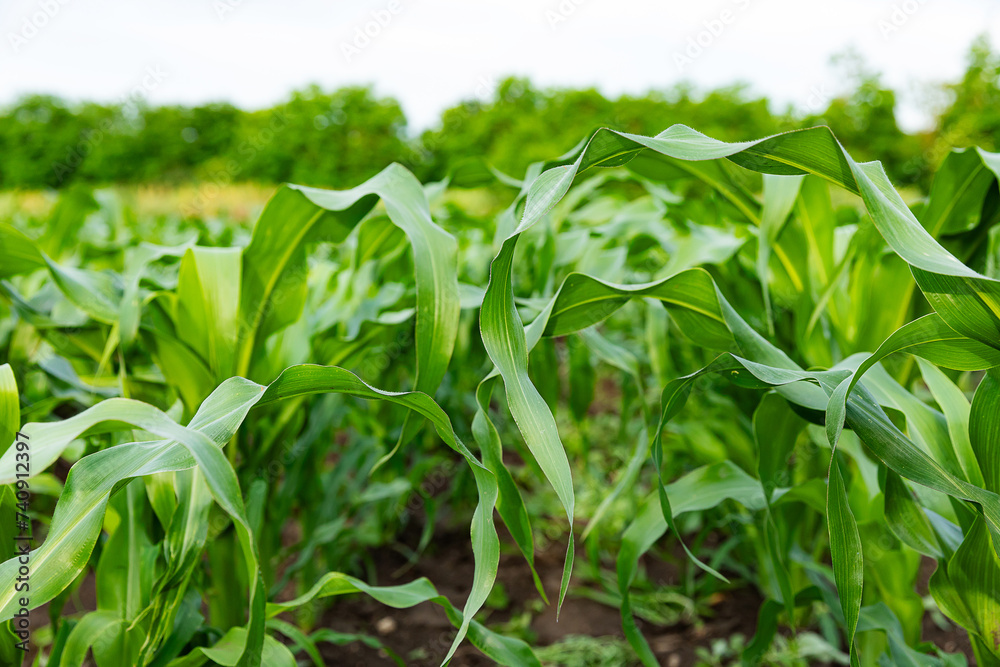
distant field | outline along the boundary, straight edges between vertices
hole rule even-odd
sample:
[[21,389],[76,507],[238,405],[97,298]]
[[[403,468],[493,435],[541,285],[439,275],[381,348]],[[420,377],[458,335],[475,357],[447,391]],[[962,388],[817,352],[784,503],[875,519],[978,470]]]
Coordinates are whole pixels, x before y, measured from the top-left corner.
[[[174,216],[182,212],[226,219],[239,224],[252,224],[276,187],[253,184],[234,184],[221,187],[213,184],[198,185],[166,186],[158,185],[136,186],[114,186],[106,189],[142,216]],[[11,217],[22,215],[34,217],[43,217],[50,214],[58,199],[58,192],[47,191],[0,192],[0,216]]]

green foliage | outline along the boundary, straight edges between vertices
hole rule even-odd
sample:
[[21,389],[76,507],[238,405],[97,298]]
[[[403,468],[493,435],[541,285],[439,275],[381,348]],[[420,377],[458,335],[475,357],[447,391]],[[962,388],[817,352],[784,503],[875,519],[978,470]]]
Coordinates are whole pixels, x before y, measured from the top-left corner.
[[992,51],[985,37],[981,37],[971,46],[966,71],[961,80],[946,87],[951,98],[947,107],[940,115],[940,139],[935,148],[940,153],[946,152],[950,146],[980,146],[987,150],[997,150],[997,131],[1000,126],[1000,116],[997,111],[997,105],[1000,100],[1000,60]]
[[[926,183],[933,167],[924,152],[928,139],[922,136],[905,134],[899,127],[896,118],[896,93],[881,82],[879,75],[866,69],[860,56],[850,52],[841,57],[841,65],[853,91],[850,95],[833,99],[822,113],[805,117],[806,125],[824,124],[836,129],[838,138],[858,160],[880,160],[887,172],[897,180],[906,183]],[[941,125],[937,131],[946,132],[944,122],[940,121]]]
[[698,125],[714,136],[734,140],[774,133],[783,128],[783,119],[772,114],[765,99],[747,99],[747,91],[741,87],[716,90],[701,98],[686,84],[665,93],[652,93],[645,96],[623,96],[611,101],[595,89],[577,90],[568,89],[540,90],[524,79],[510,78],[500,82],[492,98],[469,101],[443,112],[440,127],[423,133],[421,140],[431,177],[442,178],[452,165],[469,158],[481,158],[505,173],[520,175],[532,163],[566,153],[597,127],[608,127],[638,134],[653,134],[672,122]]
[[396,101],[376,98],[368,88],[345,88],[330,94],[313,87],[294,93],[288,101],[262,111],[245,112],[225,103],[193,107],[150,107],[132,102],[111,105],[85,104],[75,108],[51,97],[35,96],[24,98],[0,114],[0,188],[62,187],[71,183],[175,183],[194,179],[218,187],[241,181],[276,183],[291,181],[316,185],[345,185],[371,176],[388,163],[405,160],[411,153],[404,137],[406,120]]
[[839,58],[843,84],[837,90],[813,92],[804,116],[779,107],[741,84],[702,92],[685,82],[666,89],[611,99],[595,89],[541,89],[522,77],[480,82],[472,97],[443,112],[439,123],[416,137],[397,101],[378,97],[369,88],[349,87],[330,92],[311,85],[269,109],[245,111],[223,103],[189,107],[150,107],[135,98],[116,104],[72,104],[47,96],[26,96],[0,112],[0,189],[63,187],[73,183],[96,184],[197,182],[204,187],[221,187],[234,182],[297,183],[322,187],[347,187],[367,179],[394,161],[408,166],[422,180],[440,180],[468,159],[481,159],[502,172],[520,177],[529,165],[567,152],[599,126],[649,136],[672,123],[686,124],[725,141],[738,141],[822,123],[836,128],[839,141],[859,160],[880,160],[894,182],[927,188],[932,174],[953,146],[977,146],[996,151],[999,59],[983,37],[972,45],[963,79],[943,86],[945,102],[931,110],[938,116],[934,131],[908,135],[899,128],[896,113],[897,96],[851,52]]
[[[149,665],[292,665],[304,656],[322,665],[319,642],[381,644],[380,639],[323,628],[325,608],[343,596],[364,595],[392,608],[437,604],[457,631],[434,658],[446,663],[465,640],[503,665],[661,663],[647,625],[680,617],[663,603],[682,601],[685,619],[714,607],[707,600],[750,586],[762,597],[755,636],[708,640],[698,655],[705,665],[739,662],[958,665],[965,659],[920,641],[924,604],[917,593],[922,555],[937,562],[928,587],[936,608],[966,631],[979,665],[1000,661],[1000,466],[1000,282],[988,276],[1000,189],[1000,156],[980,149],[949,152],[924,199],[908,207],[877,162],[857,162],[826,126],[731,144],[675,124],[652,137],[603,128],[557,159],[532,165],[521,182],[467,161],[439,183],[425,185],[398,163],[343,191],[285,185],[276,191],[251,231],[218,230],[200,219],[145,221],[105,198],[70,189],[49,220],[0,227],[0,348],[1,520],[13,507],[19,431],[31,442],[32,514],[44,539],[32,553],[32,607],[51,603],[48,664]],[[578,595],[616,607],[627,643],[569,640],[541,651],[490,626],[490,595],[501,567],[497,515],[530,571],[541,599],[567,614],[566,600]],[[392,543],[405,528],[419,528],[418,562],[440,521],[466,526],[473,566],[461,606],[423,576],[393,586],[372,580],[367,554]],[[0,566],[0,618],[13,617],[18,563],[9,553]],[[483,215],[472,212],[470,181],[507,193],[507,206]],[[68,592],[92,574],[97,606],[61,619]],[[555,101],[527,88],[481,113],[506,114]],[[539,553],[564,539],[568,547],[556,576],[543,576]],[[672,586],[650,576],[655,562],[674,561],[683,582]],[[312,113],[328,103],[315,93],[294,101]]]

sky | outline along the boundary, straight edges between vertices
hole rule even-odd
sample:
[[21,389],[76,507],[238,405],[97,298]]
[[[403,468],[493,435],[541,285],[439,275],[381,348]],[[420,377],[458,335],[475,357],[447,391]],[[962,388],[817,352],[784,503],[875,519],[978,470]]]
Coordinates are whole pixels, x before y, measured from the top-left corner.
[[882,73],[884,82],[901,92],[900,121],[907,130],[929,126],[933,86],[960,77],[971,40],[985,32],[1000,49],[1000,2],[993,0],[663,0],[141,0],[0,0],[0,105],[27,93],[52,93],[70,100],[119,101],[138,94],[153,104],[197,104],[224,100],[249,109],[268,107],[313,82],[330,89],[349,84],[372,84],[377,93],[399,99],[414,131],[434,125],[442,110],[464,99],[489,98],[497,81],[508,75],[526,76],[540,86],[596,87],[607,95],[638,94],[687,81],[703,90],[744,81],[752,91],[804,112],[820,110],[847,86],[842,70],[831,65],[831,56],[853,49],[868,69]]

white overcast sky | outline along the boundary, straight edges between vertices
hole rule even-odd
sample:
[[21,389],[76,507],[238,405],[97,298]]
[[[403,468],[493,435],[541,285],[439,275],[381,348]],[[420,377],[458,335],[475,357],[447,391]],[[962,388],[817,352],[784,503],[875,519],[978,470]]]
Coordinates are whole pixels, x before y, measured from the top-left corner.
[[[851,46],[903,96],[902,120],[909,129],[927,125],[922,89],[960,76],[971,40],[987,32],[995,48],[1000,46],[1000,1],[991,0],[487,0],[0,0],[0,104],[7,104],[23,93],[53,93],[72,100],[113,101],[139,88],[151,103],[198,103],[226,100],[247,108],[264,108],[284,98],[291,90],[314,82],[330,88],[352,83],[371,83],[378,93],[399,98],[414,130],[434,124],[441,110],[460,100],[484,95],[501,76],[524,75],[543,86],[596,86],[606,94],[637,93],[687,80],[703,89],[742,81],[781,104],[790,103],[802,110],[844,90],[829,57]],[[357,35],[367,27],[373,35],[366,45]],[[701,53],[689,49],[692,40],[702,42]],[[678,66],[678,57],[696,56]]]

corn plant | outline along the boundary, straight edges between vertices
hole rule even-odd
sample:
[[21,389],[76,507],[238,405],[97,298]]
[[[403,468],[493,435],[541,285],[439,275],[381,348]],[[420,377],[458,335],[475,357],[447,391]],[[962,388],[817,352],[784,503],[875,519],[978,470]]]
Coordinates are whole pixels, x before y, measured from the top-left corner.
[[[615,573],[589,594],[620,608],[624,637],[642,665],[660,664],[635,619],[653,614],[642,598],[642,559],[674,539],[705,588],[740,578],[763,594],[755,635],[741,650],[744,665],[775,659],[779,624],[852,664],[962,664],[964,659],[919,641],[925,603],[915,591],[922,556],[937,561],[928,589],[938,610],[967,631],[978,665],[1000,664],[1000,305],[1000,157],[974,148],[951,152],[925,198],[907,205],[877,163],[856,163],[824,126],[732,145],[677,125],[652,138],[600,129],[563,158],[534,166],[519,180],[472,161],[455,166],[446,182],[424,185],[398,164],[349,191],[282,186],[248,234],[210,221],[144,223],[110,203],[73,192],[45,223],[2,224],[0,340],[9,362],[0,367],[1,532],[13,525],[19,483],[40,496],[33,512],[45,538],[31,554],[31,608],[50,602],[52,637],[37,664],[160,665],[294,665],[298,655],[321,665],[319,616],[326,598],[361,593],[393,608],[438,603],[457,630],[443,663],[467,640],[500,665],[541,665],[527,641],[492,630],[480,614],[497,577],[501,554],[495,514],[532,572],[539,597],[562,608],[571,589],[579,541],[587,544],[588,565],[600,571],[602,548],[613,556]],[[377,545],[399,527],[397,508],[435,464],[455,460],[470,490],[445,499],[468,523],[476,571],[461,608],[422,578],[394,587],[365,582],[354,553]],[[613,448],[591,414],[599,377],[614,377],[622,389],[615,438],[631,445],[618,471],[593,465]],[[536,567],[538,525],[548,523],[565,530],[566,552],[558,591],[546,591]],[[485,185],[512,200],[489,221],[462,209],[462,192]],[[0,567],[0,612],[5,620],[21,612],[12,546]],[[97,586],[97,608],[64,620],[58,615],[70,592],[90,575]],[[702,539],[713,531],[728,538],[714,553]],[[427,497],[426,543],[439,500]],[[25,450],[30,451],[30,478],[16,475]],[[510,465],[504,451],[523,454],[524,467]],[[289,540],[284,525],[298,525],[302,538]]]

